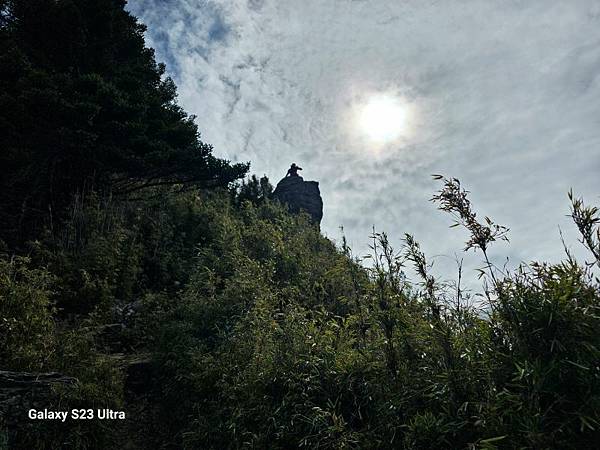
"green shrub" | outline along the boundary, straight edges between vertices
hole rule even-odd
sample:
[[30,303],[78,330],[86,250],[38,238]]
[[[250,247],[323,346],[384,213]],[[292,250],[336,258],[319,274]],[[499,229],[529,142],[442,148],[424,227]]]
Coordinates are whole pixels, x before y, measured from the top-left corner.
[[0,255],[0,362],[4,369],[26,370],[38,369],[46,367],[54,349],[55,341],[55,326],[53,305],[51,301],[53,277],[44,268],[32,267],[31,262],[28,258],[20,257],[9,258],[5,255]]

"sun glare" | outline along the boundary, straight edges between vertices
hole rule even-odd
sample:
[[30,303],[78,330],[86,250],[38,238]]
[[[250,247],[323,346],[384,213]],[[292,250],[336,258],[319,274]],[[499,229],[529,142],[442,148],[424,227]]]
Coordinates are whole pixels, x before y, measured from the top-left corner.
[[380,94],[371,97],[360,110],[358,119],[360,128],[367,136],[373,142],[382,144],[394,141],[403,135],[406,130],[408,111],[407,105],[403,103],[401,99],[392,95]]

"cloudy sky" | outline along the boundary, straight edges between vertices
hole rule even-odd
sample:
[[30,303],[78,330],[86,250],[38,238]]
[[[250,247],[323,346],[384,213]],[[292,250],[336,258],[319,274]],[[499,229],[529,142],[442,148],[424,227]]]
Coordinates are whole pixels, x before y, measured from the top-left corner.
[[[558,226],[562,228],[568,242],[578,249],[575,232],[566,215],[569,211],[566,193],[571,188],[591,202],[600,202],[600,1],[506,0],[245,0],[129,0],[129,9],[148,25],[147,40],[178,86],[180,104],[196,117],[204,140],[213,145],[218,156],[252,163],[252,172],[278,182],[292,161],[303,167],[303,178],[319,181],[325,207],[322,229],[330,238],[339,239],[341,225],[358,255],[366,252],[371,226],[388,233],[397,246],[405,231],[415,235],[429,255],[435,258],[438,272],[447,276],[452,257],[462,249],[465,233],[449,228],[451,217],[437,211],[429,199],[438,186],[429,175],[437,173],[459,178],[471,192],[477,211],[510,228],[510,244],[498,243],[492,251],[495,261],[558,260],[562,254]],[[471,253],[464,262],[469,269],[480,265],[480,256]]]

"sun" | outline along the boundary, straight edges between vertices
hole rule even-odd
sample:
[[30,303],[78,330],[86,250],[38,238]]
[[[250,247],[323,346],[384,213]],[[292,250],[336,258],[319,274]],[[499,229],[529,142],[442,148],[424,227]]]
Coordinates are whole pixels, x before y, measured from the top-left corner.
[[406,132],[409,112],[409,108],[401,99],[396,96],[388,94],[377,94],[370,97],[364,105],[359,110],[358,123],[361,130],[372,142],[382,144],[393,142],[402,136]]

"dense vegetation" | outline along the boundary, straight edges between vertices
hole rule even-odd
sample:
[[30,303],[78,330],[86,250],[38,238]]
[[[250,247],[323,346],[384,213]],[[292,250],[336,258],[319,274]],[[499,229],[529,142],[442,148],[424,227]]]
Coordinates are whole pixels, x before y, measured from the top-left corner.
[[246,165],[232,165],[213,157],[210,146],[200,141],[196,125],[175,102],[175,88],[171,79],[162,77],[166,68],[154,61],[153,51],[144,47],[143,33],[145,28],[123,10],[125,0],[50,1],[42,0],[23,1],[1,0],[0,5],[1,46],[0,57],[0,141],[2,149],[0,156],[0,224],[3,236],[13,242],[34,236],[40,221],[51,219],[60,221],[66,206],[74,193],[94,190],[105,195],[123,196],[152,186],[178,183],[182,188],[190,186],[224,186],[245,174]]
[[[482,296],[471,297],[456,283],[443,283],[431,275],[429,263],[414,238],[406,234],[400,251],[393,250],[385,233],[372,235],[372,261],[362,265],[343,241],[339,247],[321,235],[305,215],[292,215],[270,199],[271,187],[266,178],[241,181],[249,167],[217,159],[200,139],[194,122],[176,104],[174,87],[143,42],[143,29],[118,0],[38,0],[25,2],[0,0],[1,55],[0,160],[0,370],[61,373],[78,379],[75,385],[56,388],[42,409],[107,408],[127,411],[127,421],[32,421],[24,417],[0,416],[0,449],[282,448],[527,449],[595,448],[600,440],[600,281],[592,275],[600,266],[599,212],[571,194],[573,218],[593,261],[582,265],[567,253],[562,264],[533,263],[510,274],[488,263],[488,247],[508,234],[506,229],[476,216],[458,180],[436,177],[444,184],[432,199],[471,233],[465,249],[482,252]],[[406,279],[409,266],[419,279]]]

